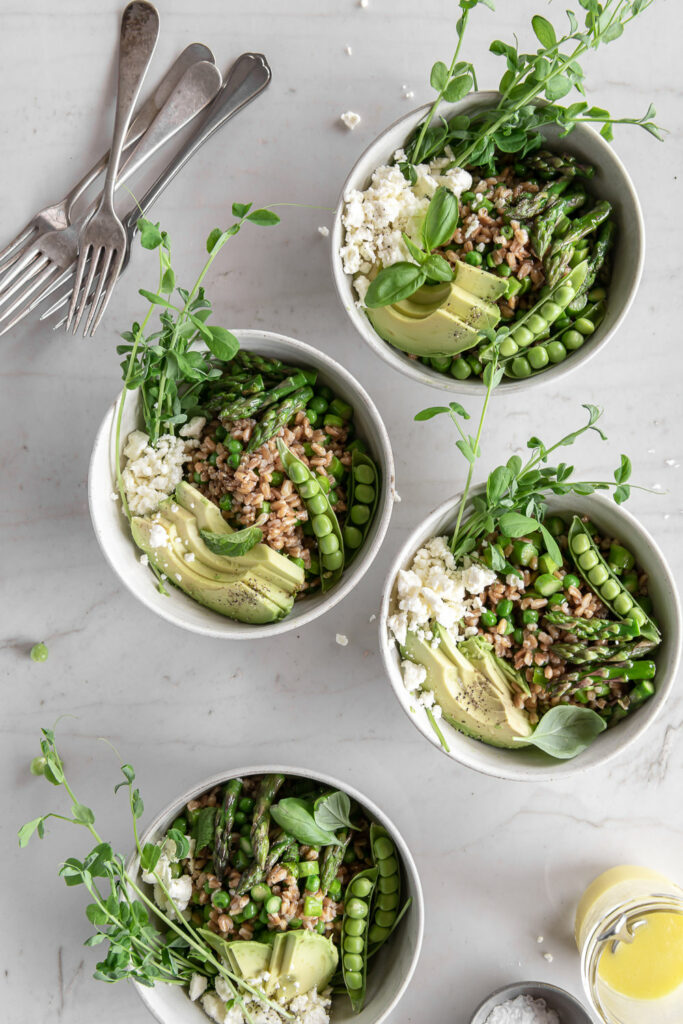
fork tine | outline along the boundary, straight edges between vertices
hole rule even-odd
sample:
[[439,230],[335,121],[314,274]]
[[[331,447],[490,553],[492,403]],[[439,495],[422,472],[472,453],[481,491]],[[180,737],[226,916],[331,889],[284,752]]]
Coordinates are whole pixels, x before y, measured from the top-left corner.
[[23,243],[4,258],[0,258],[0,275],[4,274],[14,264],[25,255],[30,248],[35,246],[39,235],[35,232],[31,232]]
[[0,311],[0,322],[4,320],[13,313],[17,306],[25,300],[28,296],[32,294],[51,278],[54,270],[59,269],[47,260],[44,265],[40,268],[28,278],[24,278],[17,282],[12,290],[12,295],[22,286],[27,285],[19,295],[15,296],[11,304]]
[[[30,300],[12,316],[8,323],[0,324],[0,336],[2,336],[10,330],[38,305],[44,299],[44,293],[41,293]],[[48,269],[51,274],[58,273],[58,268],[53,266]],[[20,300],[18,298],[11,309],[15,309]],[[0,320],[10,314],[8,310]]]
[[[67,291],[63,292],[52,304],[40,314],[39,320],[46,320],[65,306],[68,305],[72,292],[71,286]],[[46,291],[45,298],[53,293],[64,284],[73,278],[76,269],[72,266],[65,270],[60,276]],[[63,326],[66,320],[66,313],[62,318],[55,326],[58,327]]]
[[[79,257],[79,262],[77,270],[77,279],[75,283],[67,321],[66,330],[72,329],[72,333],[76,335],[85,307],[85,300],[90,291],[101,253],[100,249],[94,250],[93,245],[87,245],[85,251]],[[85,285],[82,287],[86,263],[89,259],[88,272]]]
[[[109,258],[106,263],[106,274],[103,269],[100,281],[99,292],[93,301],[90,315],[84,333],[88,335],[88,328],[95,312],[96,313],[89,336],[93,336],[107,307],[114,289],[117,282],[124,254],[117,249],[108,252]],[[102,286],[106,276],[106,287],[98,311],[97,307]]]
[[29,240],[36,230],[33,224],[28,224],[26,228],[15,237],[4,249],[0,250],[0,269],[6,261],[10,262],[15,259],[14,250]]
[[23,255],[10,265],[6,270],[4,275],[0,281],[0,303],[17,288],[16,282],[12,288],[11,284],[19,279],[19,287],[21,283],[22,276],[35,260],[41,258],[45,261],[48,258],[43,256],[36,245],[31,245],[26,248]]
[[[114,250],[108,249],[102,251],[100,269],[93,296],[90,302],[90,309],[85,324],[83,332],[84,337],[89,336],[89,329],[96,311],[100,299],[102,295],[107,276],[114,252]],[[88,305],[89,292],[85,294],[84,301],[84,305]]]

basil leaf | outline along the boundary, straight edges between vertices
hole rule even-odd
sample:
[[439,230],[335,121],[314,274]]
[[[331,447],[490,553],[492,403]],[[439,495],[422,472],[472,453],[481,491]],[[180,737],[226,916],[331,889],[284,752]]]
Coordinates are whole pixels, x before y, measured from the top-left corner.
[[351,801],[348,795],[340,791],[335,791],[327,795],[323,796],[316,801],[314,808],[314,818],[317,825],[323,829],[330,831],[335,831],[345,826],[353,827],[350,819]]
[[271,808],[271,817],[285,832],[301,843],[316,845],[340,845],[338,840],[332,832],[322,828],[317,824],[308,804],[303,800],[296,798],[285,798]]
[[235,335],[226,329],[220,326],[206,325],[210,335],[206,340],[208,347],[214,356],[222,361],[227,362],[233,358],[239,349],[239,342]]
[[402,232],[402,238],[410,254],[418,265],[422,265],[427,258],[427,255],[413,243],[409,236],[404,232]]
[[192,828],[192,835],[195,840],[195,850],[198,852],[206,847],[213,841],[214,835],[214,824],[217,807],[205,807],[200,809],[198,815]]
[[506,536],[514,538],[521,537],[528,533],[538,532],[539,527],[539,523],[535,520],[515,512],[509,512],[501,516],[500,523],[501,530]]
[[428,251],[446,243],[451,239],[458,224],[459,216],[458,200],[450,190],[443,186],[439,186],[431,199],[422,227],[422,235],[425,247]]
[[413,295],[426,281],[426,275],[421,267],[406,261],[401,261],[380,270],[368,289],[365,299],[365,306],[371,309],[378,308],[392,304]]
[[437,254],[431,254],[422,262],[422,267],[430,280],[441,282],[449,282],[453,280],[454,274],[450,264],[441,256]]
[[200,530],[201,538],[212,553],[229,557],[237,557],[245,554],[262,540],[263,533],[258,527],[253,526],[228,534],[220,534],[205,530]]
[[541,719],[531,736],[523,738],[515,737],[515,742],[525,746],[535,746],[551,756],[560,759],[569,759],[576,756],[588,747],[597,736],[606,729],[606,723],[596,712],[591,709],[566,705],[558,705],[547,712]]

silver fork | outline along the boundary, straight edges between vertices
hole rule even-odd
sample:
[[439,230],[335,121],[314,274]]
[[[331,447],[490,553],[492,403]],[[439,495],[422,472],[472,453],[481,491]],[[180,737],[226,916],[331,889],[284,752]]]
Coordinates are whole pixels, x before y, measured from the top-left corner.
[[[125,252],[126,238],[124,228],[114,209],[114,191],[125,137],[134,107],[155,48],[159,30],[159,16],[155,7],[146,0],[132,0],[125,9],[122,20],[119,53],[119,69],[115,123],[111,150],[102,195],[97,209],[82,230],[79,239],[79,257],[74,288],[66,326],[67,332],[73,323],[73,333],[77,332],[85,307],[85,302],[97,273],[98,283],[84,330],[86,336],[96,330],[101,316],[97,311],[100,298],[104,294],[104,309],[118,276]],[[89,270],[85,286],[81,292],[84,274],[89,261]]]
[[[26,272],[0,299],[0,304],[9,301],[17,290],[22,289],[9,305],[4,307],[0,313],[0,324],[4,321],[0,335],[5,333],[63,284],[73,279],[78,252],[78,238],[80,230],[96,206],[94,202],[80,219],[65,229],[48,233],[39,241],[38,254]],[[214,98],[221,86],[221,74],[212,62],[200,61],[189,67],[144,135],[128,158],[117,179],[116,187],[123,185],[156,150],[188,123]]]
[[[108,151],[83,177],[62,200],[48,206],[36,214],[19,234],[0,251],[0,274],[12,267],[12,273],[5,273],[0,280],[0,293],[17,275],[15,265],[21,260],[22,268],[26,265],[25,256],[30,260],[42,235],[52,231],[67,228],[71,222],[73,209],[78,200],[106,167],[109,156]],[[152,94],[138,110],[126,136],[124,153],[128,152],[132,146],[146,131],[187,69],[198,61],[215,62],[211,49],[197,42],[187,47],[179,56]]]
[[[130,260],[132,243],[137,229],[138,220],[146,215],[150,208],[181,169],[210,137],[266,88],[272,77],[271,69],[264,55],[257,53],[245,53],[238,58],[230,71],[222,88],[209,107],[204,117],[166,168],[138,202],[131,209],[123,221],[127,236],[127,245],[120,274],[126,269]],[[39,316],[43,320],[64,309],[72,293],[70,288]],[[74,268],[70,266],[49,289],[49,294],[67,284],[74,277]],[[64,315],[54,326],[55,331],[67,321]],[[43,296],[30,307],[35,308],[47,295]],[[0,330],[0,336],[10,330],[8,326]],[[92,292],[87,301],[92,300]]]

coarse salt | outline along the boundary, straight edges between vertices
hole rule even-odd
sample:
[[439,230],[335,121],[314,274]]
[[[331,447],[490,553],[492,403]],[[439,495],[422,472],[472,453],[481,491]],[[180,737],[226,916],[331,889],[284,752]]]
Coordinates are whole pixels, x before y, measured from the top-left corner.
[[544,999],[535,999],[530,995],[520,995],[513,999],[505,1001],[494,1008],[487,1018],[485,1024],[562,1024],[556,1011],[549,1008]]

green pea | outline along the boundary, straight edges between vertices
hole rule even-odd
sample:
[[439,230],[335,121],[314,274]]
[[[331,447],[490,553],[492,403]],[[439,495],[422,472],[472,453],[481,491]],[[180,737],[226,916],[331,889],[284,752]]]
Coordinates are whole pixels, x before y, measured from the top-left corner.
[[630,551],[621,545],[613,542],[610,547],[609,556],[609,561],[622,570],[631,570],[635,564],[635,557]]
[[571,546],[572,552],[578,555],[588,551],[590,547],[590,539],[583,533],[579,533],[572,539]]
[[214,434],[214,438],[217,442],[221,442],[226,438],[227,432],[225,428],[220,424],[216,429]]
[[565,603],[566,598],[563,594],[559,593],[553,593],[548,599],[548,604],[552,607],[561,605]]
[[569,589],[571,587],[575,587],[575,588],[580,586],[580,580],[575,574],[567,573],[563,578],[562,582],[565,590]]
[[344,978],[347,988],[354,991],[362,988],[363,982],[362,974],[359,972],[349,971],[351,972],[346,972]]
[[[556,301],[549,300],[544,302],[540,308],[540,315],[542,315],[546,323],[549,324],[555,321],[562,311],[561,307]],[[571,293],[571,289],[567,288],[557,290]]]
[[222,890],[215,890],[212,896],[212,900],[211,901],[214,906],[220,909],[224,909],[229,906],[231,899],[228,893],[227,893]]
[[259,910],[258,906],[253,901],[249,901],[243,909],[242,908],[241,914],[244,920],[250,920],[258,914]]
[[606,580],[601,588],[601,595],[608,601],[613,601],[621,591],[621,589],[617,581],[611,578]]
[[230,438],[225,442],[225,446],[231,454],[238,454],[242,452],[243,448],[242,442],[239,440],[234,438]]
[[458,357],[451,362],[450,372],[456,379],[461,380],[467,379],[472,373],[471,367],[467,363],[462,357]]
[[320,515],[326,511],[327,505],[325,498],[323,494],[316,494],[308,502],[308,511],[314,515]]
[[556,340],[549,343],[547,347],[548,355],[550,362],[555,363],[563,362],[567,355],[567,350],[561,341]]
[[288,926],[288,930],[297,930],[303,927],[303,921],[299,918],[294,918],[289,921]]
[[527,357],[531,366],[535,370],[539,370],[543,368],[548,364],[549,358],[545,346],[535,346],[530,349]]
[[332,413],[347,421],[351,419],[353,415],[353,409],[351,405],[343,400],[337,397],[330,403],[329,408]]
[[366,921],[362,919],[351,919],[346,921],[345,926],[345,930],[348,936],[353,937],[359,937],[363,935],[367,925]]
[[344,955],[343,962],[345,971],[351,971],[360,972],[363,967],[363,960],[362,956],[357,954],[348,953]]
[[496,272],[498,276],[507,278],[512,274],[510,266],[506,263],[501,263],[497,268]]
[[591,289],[588,293],[587,298],[592,303],[599,302],[603,300],[607,297],[607,293],[605,289],[601,287]]
[[389,911],[394,910],[398,907],[399,901],[399,896],[398,892],[384,894],[380,893],[377,898],[377,906],[382,910]]
[[502,357],[507,358],[516,354],[519,349],[517,342],[510,336],[505,338],[501,344],[499,350]]
[[322,555],[331,555],[339,549],[339,541],[334,533],[330,533],[319,538],[319,548]]
[[481,614],[480,621],[482,625],[488,628],[495,626],[498,620],[495,612],[489,609],[485,609]]
[[598,555],[591,549],[579,556],[578,561],[580,568],[587,572],[599,563]]
[[245,834],[240,840],[240,848],[248,855],[252,856],[252,846],[250,841]]
[[372,891],[373,885],[369,878],[362,877],[354,880],[351,884],[350,889],[352,896],[363,898],[367,896]]
[[251,888],[250,893],[250,898],[256,902],[263,902],[271,896],[271,890],[267,885],[260,883]]
[[439,372],[443,373],[448,372],[451,361],[451,356],[437,356],[429,359],[429,365]]
[[368,934],[370,941],[374,943],[384,942],[389,937],[391,930],[390,928],[383,928],[376,924],[373,924]]
[[321,491],[325,494],[329,494],[331,490],[331,484],[329,478],[322,472],[317,474],[316,479],[320,487]]
[[585,317],[579,317],[574,324],[576,330],[586,337],[595,331],[595,326],[589,318]]
[[535,340],[535,336],[530,329],[523,325],[516,328],[510,335],[519,347],[527,347]]
[[329,402],[333,399],[334,395],[331,389],[327,385],[322,385],[317,388],[317,394],[325,399]]
[[236,825],[241,825],[245,824],[247,820],[246,815],[244,812],[238,810],[235,814],[234,818]]
[[368,907],[366,903],[359,899],[353,898],[345,902],[345,912],[350,918],[354,919],[365,918],[368,913]]
[[398,863],[395,857],[390,857],[380,861],[378,865],[379,873],[381,877],[386,877],[398,872]]
[[533,313],[527,318],[526,325],[533,335],[537,336],[547,328],[547,323],[544,317],[537,313]]
[[483,261],[483,257],[481,253],[475,250],[473,250],[465,254],[464,261],[470,265],[475,266],[481,266]]
[[315,515],[312,520],[313,531],[316,537],[320,538],[325,537],[332,533],[333,527],[329,518],[325,515]]
[[344,939],[343,946],[344,952],[354,954],[362,953],[364,949],[364,942],[362,938],[349,935],[346,935]]
[[194,471],[193,476],[193,482],[196,484],[201,484],[202,482],[201,474],[197,471]]
[[309,479],[309,472],[305,466],[297,462],[293,462],[290,468],[289,473],[291,480],[296,484],[301,484]]
[[524,635],[523,630],[519,628],[515,628],[512,635],[515,643],[519,645],[523,644],[524,640]]
[[321,488],[317,480],[311,477],[307,477],[299,486],[299,492],[304,500],[307,501],[315,495],[319,493]]
[[309,402],[309,408],[319,414],[323,414],[328,410],[329,404],[327,400],[322,395],[318,394]]
[[171,828],[181,832],[181,833],[185,834],[187,830],[187,820],[183,817],[178,817],[173,821]]
[[518,357],[513,360],[511,368],[513,375],[518,378],[525,378],[531,375],[531,367],[528,360],[524,357]]
[[614,599],[613,603],[614,609],[617,614],[624,616],[628,613],[633,606],[634,602],[630,595],[623,591]]
[[585,338],[578,330],[573,330],[568,330],[563,333],[561,340],[567,350],[572,351],[576,350],[584,344]]
[[219,507],[224,511],[230,511],[232,508],[232,498],[231,494],[227,493],[220,498],[219,503]]
[[362,464],[355,467],[353,474],[355,479],[358,483],[367,485],[373,483],[375,479],[375,474],[373,469],[370,465]]
[[340,428],[344,426],[344,420],[340,416],[328,413],[325,416],[323,421],[325,426],[331,426],[335,427]]
[[283,483],[284,479],[284,473],[276,470],[271,473],[270,482],[272,486],[279,487]]
[[537,610],[531,609],[525,609],[522,613],[522,622],[526,625],[538,622],[539,615]]
[[335,571],[341,567],[344,560],[342,552],[338,549],[333,552],[326,554],[323,559],[325,568],[331,571]]
[[[557,305],[563,309],[571,302],[575,295],[575,291],[570,285],[561,285],[554,294],[554,300]],[[557,316],[552,319],[557,319]],[[561,309],[559,315],[561,314]]]
[[319,417],[317,413],[311,408],[305,408],[305,414],[308,419],[309,423],[312,427],[315,427],[318,421]]
[[270,514],[271,510],[271,502],[267,501],[263,501],[260,507],[260,512],[263,513]]
[[599,563],[599,564],[593,567],[588,573],[588,581],[595,586],[601,586],[609,578],[609,574],[605,566]]
[[393,925],[395,918],[395,914],[391,911],[386,911],[378,909],[375,915],[375,922],[381,927],[390,927]]
[[355,550],[361,546],[363,538],[362,532],[355,527],[350,525],[344,525],[343,535],[345,546]]
[[380,877],[377,884],[379,893],[391,893],[398,890],[399,884],[398,875],[392,875],[394,876]]
[[352,522],[357,525],[363,525],[368,522],[370,515],[370,509],[365,505],[354,505],[350,512],[350,517]]
[[360,502],[367,505],[373,505],[375,498],[375,488],[365,484],[358,484],[355,489],[354,493],[354,497]]
[[511,614],[513,607],[513,602],[508,599],[501,599],[496,606],[496,613],[499,618],[507,618]]

